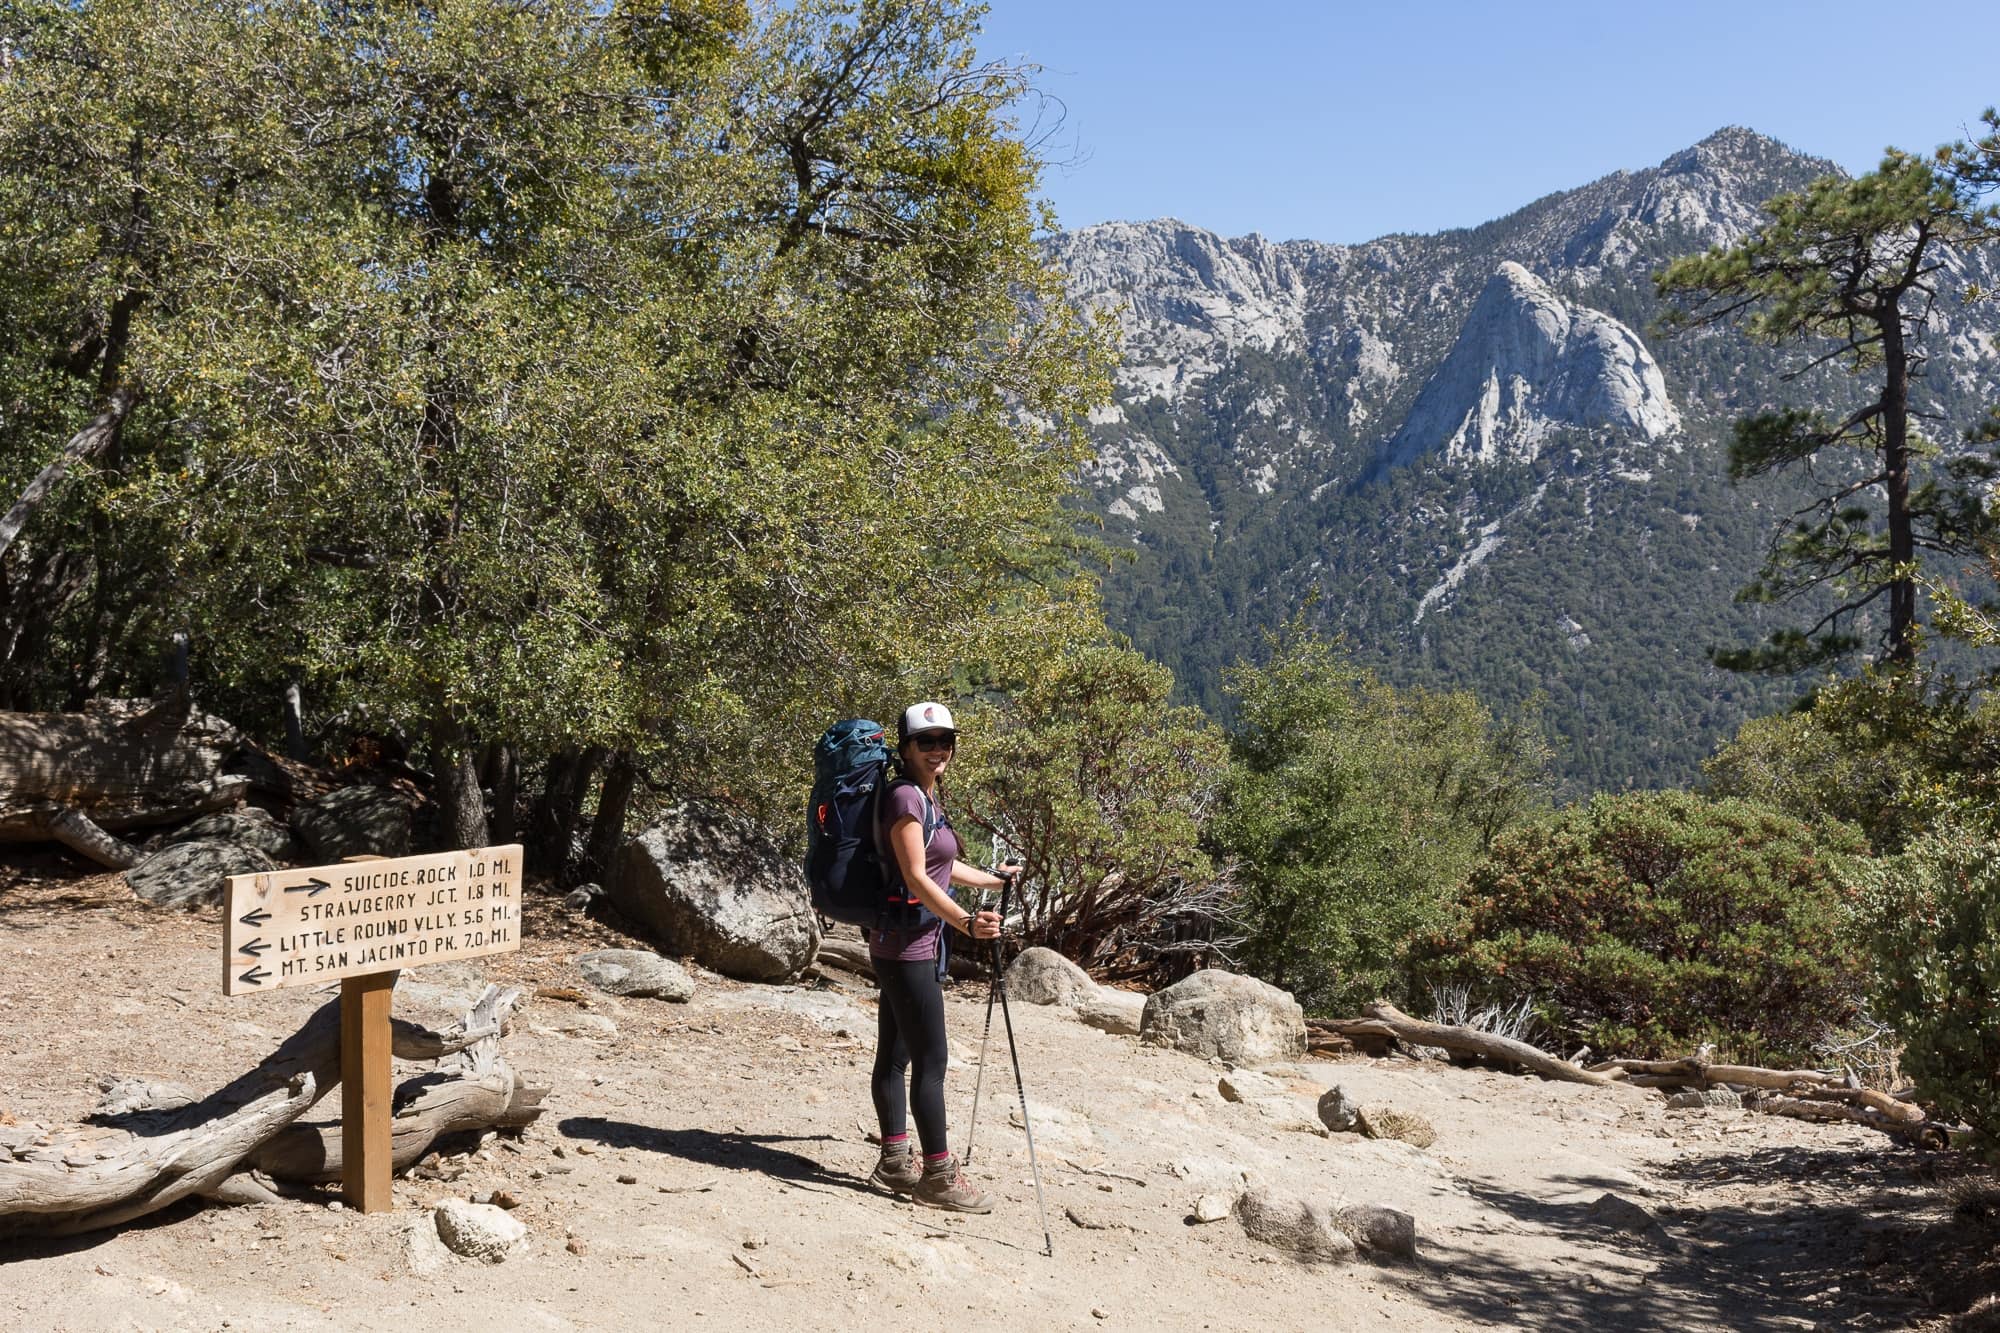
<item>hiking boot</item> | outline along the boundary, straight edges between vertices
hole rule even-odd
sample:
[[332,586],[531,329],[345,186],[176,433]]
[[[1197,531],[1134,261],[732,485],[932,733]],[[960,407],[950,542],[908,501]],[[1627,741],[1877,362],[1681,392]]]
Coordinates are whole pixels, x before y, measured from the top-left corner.
[[956,1212],[981,1214],[991,1212],[993,1205],[990,1195],[976,1188],[964,1176],[955,1157],[949,1157],[933,1165],[926,1165],[912,1195],[915,1203]]
[[923,1178],[924,1172],[919,1158],[910,1144],[905,1142],[883,1147],[878,1165],[871,1174],[871,1180],[899,1194],[908,1194],[915,1190]]

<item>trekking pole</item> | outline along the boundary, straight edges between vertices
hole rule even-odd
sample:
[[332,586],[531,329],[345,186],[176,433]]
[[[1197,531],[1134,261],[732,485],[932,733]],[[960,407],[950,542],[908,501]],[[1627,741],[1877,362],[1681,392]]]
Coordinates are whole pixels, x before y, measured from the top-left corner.
[[[1019,1058],[1006,996],[1003,974],[999,971],[1000,947],[998,939],[994,943],[994,988],[998,995],[1020,1102],[1039,1216],[1044,1230],[1046,1256],[1053,1258],[1052,1236],[1049,1229]],[[1009,898],[1015,879],[1009,874],[1003,879],[1000,914],[1004,923]]]
[[[968,1129],[968,1135],[963,1160],[967,1164],[971,1163],[976,1132],[977,1119],[981,1101],[981,1092],[992,1032],[994,1005],[999,983],[997,941],[990,985],[983,1036],[979,1056],[979,1066],[975,1081],[975,1094]],[[985,903],[982,894],[981,907]]]

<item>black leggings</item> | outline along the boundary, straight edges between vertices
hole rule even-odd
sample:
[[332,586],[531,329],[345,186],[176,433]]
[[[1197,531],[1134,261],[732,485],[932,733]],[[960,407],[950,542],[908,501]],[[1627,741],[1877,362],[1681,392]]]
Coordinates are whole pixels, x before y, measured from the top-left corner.
[[875,958],[873,962],[879,988],[878,1046],[873,1072],[872,1092],[881,1132],[885,1138],[907,1132],[905,1077],[914,1069],[906,1104],[913,1107],[922,1152],[931,1156],[948,1151],[943,1085],[949,1057],[941,989],[935,959],[904,961]]

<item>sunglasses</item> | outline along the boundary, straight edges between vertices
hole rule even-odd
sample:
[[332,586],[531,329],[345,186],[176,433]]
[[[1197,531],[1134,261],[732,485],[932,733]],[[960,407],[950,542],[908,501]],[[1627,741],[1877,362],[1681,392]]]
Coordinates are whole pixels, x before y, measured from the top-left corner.
[[955,733],[923,733],[911,738],[914,745],[921,751],[951,750],[955,748],[956,740]]

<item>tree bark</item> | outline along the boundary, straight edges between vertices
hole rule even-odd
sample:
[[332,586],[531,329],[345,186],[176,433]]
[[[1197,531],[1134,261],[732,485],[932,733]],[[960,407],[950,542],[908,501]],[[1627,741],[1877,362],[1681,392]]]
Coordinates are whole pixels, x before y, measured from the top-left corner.
[[606,770],[587,844],[587,857],[592,872],[601,877],[610,875],[621,842],[631,797],[636,781],[636,769],[630,750],[618,750],[611,757]]
[[1899,297],[1878,324],[1883,340],[1885,387],[1883,398],[1883,454],[1890,561],[1903,569],[1889,583],[1890,621],[1886,656],[1890,662],[1907,665],[1915,660],[1916,584],[1907,567],[1915,560],[1914,530],[1910,504],[1910,453],[1908,440],[1909,392],[1908,354]]
[[189,1197],[203,1195],[219,1188],[257,1146],[305,1112],[322,1091],[307,1073],[223,1116],[157,1137],[134,1136],[119,1152],[88,1146],[0,1141],[0,1236],[64,1236],[118,1225]]
[[284,693],[284,720],[286,736],[286,753],[288,758],[296,762],[309,762],[310,758],[303,732],[301,689],[297,681],[287,683]]
[[495,845],[507,845],[516,841],[517,807],[519,796],[519,771],[518,752],[512,744],[497,743],[492,785],[493,795],[493,811],[491,819],[491,837]]
[[4,555],[56,485],[79,463],[104,453],[116,442],[124,422],[141,398],[135,386],[121,385],[111,390],[105,407],[92,421],[73,436],[59,454],[32,480],[0,523],[0,555]]
[[488,846],[488,832],[483,792],[480,785],[476,755],[467,743],[462,726],[446,716],[433,720],[431,739],[441,835],[448,850]]
[[[284,1182],[322,1182],[339,1176],[339,1127],[298,1126],[294,1123],[340,1081],[340,1001],[330,1000],[260,1065],[200,1101],[174,1085],[111,1079],[92,1125],[59,1136],[25,1128],[0,1128],[0,1236],[68,1234],[114,1226],[192,1196],[232,1201],[269,1199],[270,1191],[239,1172],[255,1167]],[[404,1081],[392,1130],[392,1158],[399,1171],[421,1157],[438,1136],[458,1131],[523,1126],[537,1118],[548,1089],[526,1086],[498,1055],[498,1042],[522,997],[520,989],[489,986],[476,1005],[456,1023],[440,1030],[404,1020],[391,1021],[392,1053],[401,1060],[434,1061],[455,1055],[461,1066]]]
[[1412,1044],[1439,1047],[1460,1054],[1483,1057],[1522,1066],[1546,1078],[1602,1086],[1618,1086],[1620,1082],[1602,1074],[1593,1073],[1522,1042],[1494,1034],[1415,1020],[1384,1000],[1377,1000],[1364,1008],[1368,1017],[1386,1025],[1398,1038]]

